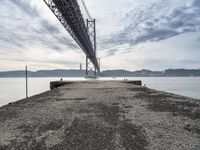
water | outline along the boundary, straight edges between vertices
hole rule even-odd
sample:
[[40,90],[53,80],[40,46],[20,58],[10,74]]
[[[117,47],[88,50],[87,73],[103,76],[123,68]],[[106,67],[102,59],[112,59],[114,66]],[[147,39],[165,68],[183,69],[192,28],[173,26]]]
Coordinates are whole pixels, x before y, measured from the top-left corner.
[[[148,87],[154,89],[164,91],[181,95],[194,98],[200,99],[200,77],[160,77],[156,78],[146,77],[138,77],[136,78],[129,78],[127,79],[134,80],[142,80],[143,84],[144,84]],[[0,106],[2,106],[14,101],[25,98],[25,79],[23,78],[0,78]],[[29,78],[29,96],[35,95],[43,92],[49,90],[50,81],[60,80],[58,79],[60,78]],[[84,80],[84,78],[62,78],[65,80]],[[101,80],[108,80],[113,79],[111,80],[125,79],[123,78],[115,78],[117,79],[109,78],[101,78]]]

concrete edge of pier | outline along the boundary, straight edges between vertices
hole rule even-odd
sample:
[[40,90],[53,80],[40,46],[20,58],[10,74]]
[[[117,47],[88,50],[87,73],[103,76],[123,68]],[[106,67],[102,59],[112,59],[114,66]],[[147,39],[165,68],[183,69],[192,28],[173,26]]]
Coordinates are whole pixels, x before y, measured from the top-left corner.
[[[76,80],[72,81],[51,81],[50,84],[50,88],[51,90],[59,87],[62,86],[74,83],[84,83],[99,82],[116,82],[116,80]],[[117,82],[130,83],[136,85],[142,86],[142,81],[140,80],[117,80]]]

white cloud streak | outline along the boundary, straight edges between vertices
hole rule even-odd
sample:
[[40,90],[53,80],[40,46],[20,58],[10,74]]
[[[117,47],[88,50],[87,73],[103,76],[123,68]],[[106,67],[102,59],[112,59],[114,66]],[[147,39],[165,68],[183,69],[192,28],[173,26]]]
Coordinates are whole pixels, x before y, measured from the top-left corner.
[[[136,69],[147,68],[157,70],[164,69],[168,67],[188,67],[186,68],[198,67],[200,63],[199,54],[200,12],[200,4],[199,0],[147,0],[140,1],[136,0],[85,0],[91,13],[97,20],[98,50],[98,57],[102,58],[103,69],[117,69],[122,68],[131,70]],[[33,69],[56,68],[75,68],[81,62],[85,61],[84,55],[50,10],[47,7],[42,0],[2,0],[2,5],[0,5],[0,70],[7,70],[11,64],[15,63],[14,69],[23,67],[24,63],[34,66]]]

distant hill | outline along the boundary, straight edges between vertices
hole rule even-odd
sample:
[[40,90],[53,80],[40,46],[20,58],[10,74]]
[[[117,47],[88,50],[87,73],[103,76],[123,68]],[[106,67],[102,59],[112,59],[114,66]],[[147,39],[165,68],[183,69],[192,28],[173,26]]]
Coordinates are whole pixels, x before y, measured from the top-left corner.
[[[184,69],[170,69],[163,71],[153,71],[144,69],[142,70],[135,71],[119,70],[107,70],[102,72],[101,75],[103,77],[174,77],[193,76],[200,76],[200,70]],[[28,76],[31,77],[84,77],[85,75],[85,70],[63,70],[60,69],[56,70],[46,70],[32,71],[28,71]],[[0,72],[0,78],[13,77],[23,77],[25,76],[25,72],[20,70],[18,71],[14,71]]]
[[[35,72],[31,71],[28,71],[28,76],[31,77],[81,77],[85,76],[85,71],[83,70],[84,71],[78,70],[40,70]],[[0,72],[0,77],[23,77],[25,76],[25,72],[20,70],[21,71],[12,71],[4,72]]]
[[112,76],[117,77],[154,77],[163,76],[163,72],[161,71],[154,71],[148,70],[142,69],[144,70],[134,71],[118,70],[110,70],[104,71],[102,72],[102,76],[107,77],[114,77]]
[[200,70],[199,69],[197,70],[193,69],[187,70],[189,69],[167,69],[169,70],[165,70],[164,75],[167,76],[200,76]]

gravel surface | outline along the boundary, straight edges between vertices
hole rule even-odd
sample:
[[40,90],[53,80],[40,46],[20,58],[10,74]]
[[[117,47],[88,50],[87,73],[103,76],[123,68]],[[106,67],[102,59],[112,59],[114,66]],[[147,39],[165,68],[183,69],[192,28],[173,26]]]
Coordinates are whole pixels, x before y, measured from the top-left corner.
[[83,81],[81,82],[72,82],[66,85],[44,93],[4,106],[0,108],[0,150],[28,150],[78,150],[200,150],[200,101],[185,97],[153,90],[147,88],[123,81]]

